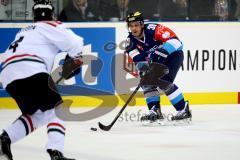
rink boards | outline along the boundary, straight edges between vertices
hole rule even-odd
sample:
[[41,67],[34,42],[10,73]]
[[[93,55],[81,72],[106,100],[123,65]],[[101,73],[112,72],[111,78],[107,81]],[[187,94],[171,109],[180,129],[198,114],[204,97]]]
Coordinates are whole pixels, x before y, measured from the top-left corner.
[[[238,43],[238,37],[240,37],[240,23],[236,22],[223,22],[219,23],[211,22],[197,22],[191,23],[179,22],[169,23],[163,24],[173,29],[183,42],[185,55],[184,63],[175,81],[191,104],[235,104],[239,103],[240,95],[239,93],[240,89],[240,47]],[[123,69],[124,63],[123,53],[124,51],[124,43],[128,33],[127,26],[123,23],[68,23],[67,25],[77,34],[83,37],[85,46],[83,53],[87,59],[87,65],[84,65],[81,73],[68,81],[63,82],[59,89],[65,99],[69,99],[73,100],[73,106],[97,106],[103,101],[109,102],[109,106],[118,104],[122,105],[133,88],[137,86],[138,80],[130,75]],[[0,23],[0,53],[3,53],[13,39],[19,29],[28,25],[27,23]],[[16,108],[16,104],[2,88],[0,91],[0,108]],[[66,53],[60,53],[56,58],[53,70],[58,68],[64,58]],[[145,104],[145,100],[142,98],[142,94],[138,94],[135,103],[131,104],[133,106],[138,105],[140,106]],[[168,99],[163,95],[161,99],[162,104],[169,104]],[[0,61],[4,58],[0,55]]]

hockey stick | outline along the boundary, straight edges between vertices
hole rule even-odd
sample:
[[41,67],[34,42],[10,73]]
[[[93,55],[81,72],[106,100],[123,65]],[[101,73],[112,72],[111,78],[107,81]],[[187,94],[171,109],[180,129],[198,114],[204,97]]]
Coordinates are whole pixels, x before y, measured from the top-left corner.
[[125,109],[129,103],[135,95],[139,89],[141,85],[141,83],[139,83],[137,87],[128,99],[127,101],[117,115],[114,119],[111,124],[106,126],[99,122],[98,121],[99,128],[105,131],[109,131],[115,123]]
[[[117,115],[111,123],[110,125],[106,126],[99,122],[98,121],[99,128],[105,131],[109,131],[115,123],[122,113],[134,96],[141,86],[142,85],[153,85],[160,86],[160,88],[162,88],[169,89],[169,88],[172,84],[173,83],[160,79],[160,78],[169,73],[169,70],[167,66],[160,64],[156,63],[158,64],[153,64],[151,68],[150,69],[151,73],[150,71],[146,76],[143,77],[137,87],[128,99],[127,101]],[[157,74],[157,79],[152,77],[152,75],[155,73]],[[151,74],[152,72],[153,74]]]
[[60,82],[65,78],[62,76],[54,83],[59,84],[59,82]]

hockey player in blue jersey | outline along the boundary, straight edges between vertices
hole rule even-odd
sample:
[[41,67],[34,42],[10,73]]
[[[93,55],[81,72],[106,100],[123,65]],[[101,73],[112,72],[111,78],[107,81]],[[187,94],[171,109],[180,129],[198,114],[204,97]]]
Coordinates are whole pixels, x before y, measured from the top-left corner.
[[[189,107],[188,101],[185,101],[182,93],[176,84],[174,84],[174,80],[184,59],[183,49],[183,45],[182,43],[174,32],[168,28],[160,24],[151,23],[147,24],[144,24],[144,20],[140,12],[135,12],[128,15],[126,20],[128,27],[130,31],[126,43],[125,54],[127,54],[131,60],[135,63],[136,67],[141,73],[141,67],[138,66],[150,65],[148,63],[158,63],[166,65],[170,72],[160,79],[167,81],[172,83],[171,87],[167,89],[160,88],[167,96],[171,103],[173,105],[177,112],[176,116],[171,117],[171,120],[176,120],[191,119],[192,116]],[[161,112],[160,101],[160,94],[156,86],[150,85],[142,85],[142,87],[150,113],[140,118],[143,122],[145,120],[148,121],[163,120],[164,118]]]

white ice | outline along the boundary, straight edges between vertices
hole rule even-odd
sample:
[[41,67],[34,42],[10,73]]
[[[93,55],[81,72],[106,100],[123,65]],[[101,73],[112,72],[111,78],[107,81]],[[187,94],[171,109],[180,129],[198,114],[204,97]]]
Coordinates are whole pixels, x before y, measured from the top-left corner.
[[[193,122],[189,125],[169,126],[142,126],[138,119],[138,115],[142,114],[146,111],[146,107],[128,107],[121,117],[109,132],[99,130],[95,132],[90,130],[91,127],[97,127],[98,120],[104,124],[109,124],[120,109],[119,107],[108,114],[94,120],[83,122],[67,122],[67,129],[65,145],[65,156],[72,157],[78,160],[163,160],[211,160],[240,160],[240,105],[195,105],[191,107],[193,115]],[[12,151],[14,156],[14,160],[48,160],[49,158],[44,149],[47,138],[46,128],[44,127],[39,129],[29,136],[22,140],[12,145]],[[0,129],[2,129],[16,119],[21,113],[15,110],[2,110],[0,112]],[[162,110],[165,113],[174,113],[173,108],[164,106]],[[74,109],[74,112],[83,112],[87,109]]]

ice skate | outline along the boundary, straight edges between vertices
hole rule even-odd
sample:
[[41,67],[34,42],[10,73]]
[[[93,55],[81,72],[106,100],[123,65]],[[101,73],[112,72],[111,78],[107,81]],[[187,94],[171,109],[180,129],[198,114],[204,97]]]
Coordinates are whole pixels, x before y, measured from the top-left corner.
[[164,117],[159,108],[156,109],[154,106],[149,112],[148,114],[142,116],[141,119],[140,119],[143,125],[148,125],[148,124],[156,122],[162,125],[164,125],[163,120],[164,122]]
[[3,160],[13,160],[12,158],[11,147],[10,149],[11,143],[11,141],[7,133],[4,131],[0,136],[0,159]]
[[49,154],[51,158],[51,160],[76,160],[74,159],[64,157],[62,153],[56,150],[54,150],[48,149],[47,151]]
[[189,103],[187,100],[185,103],[185,106],[183,110],[179,111],[178,112],[176,115],[171,117],[171,120],[174,121],[186,121],[190,122],[192,117],[191,110],[189,108]]

